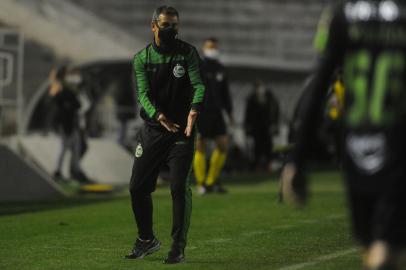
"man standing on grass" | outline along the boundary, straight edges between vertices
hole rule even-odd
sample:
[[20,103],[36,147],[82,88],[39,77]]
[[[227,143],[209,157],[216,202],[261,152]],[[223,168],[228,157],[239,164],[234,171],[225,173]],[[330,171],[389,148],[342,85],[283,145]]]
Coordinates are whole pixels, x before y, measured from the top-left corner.
[[177,38],[179,27],[179,14],[173,7],[161,6],[154,11],[151,25],[154,36],[153,42],[134,56],[134,67],[138,100],[142,107],[140,113],[145,123],[137,135],[135,157],[130,185],[133,212],[138,229],[138,236],[133,249],[125,258],[132,259],[139,259],[160,249],[160,243],[156,238],[153,231],[153,210],[151,194],[155,189],[157,178],[160,170],[164,165],[170,168],[171,191],[173,206],[172,246],[164,263],[169,264],[184,262],[184,253],[191,212],[191,193],[190,186],[192,160],[194,155],[195,133],[194,124],[204,97],[205,87],[202,81],[200,67],[200,57],[194,47]]
[[310,139],[323,103],[330,80],[337,69],[342,67],[344,84],[346,88],[340,134],[340,148],[343,152],[343,165],[354,233],[364,251],[364,270],[389,270],[398,269],[396,260],[400,251],[406,247],[406,180],[405,154],[406,144],[406,9],[406,1],[370,0],[356,1],[342,1],[330,11],[331,16],[323,17],[328,24],[323,30],[326,38],[320,42],[326,45],[316,72],[309,101],[300,120],[295,150],[289,163],[285,166],[282,176],[284,194],[286,198],[298,202],[303,202],[306,194],[306,182],[303,176],[303,164],[307,143]]
[[[227,114],[230,125],[234,124],[232,109],[232,102],[229,91],[229,85],[225,68],[219,61],[219,43],[217,39],[213,38],[209,38],[205,40],[203,47],[203,63],[207,85],[207,89],[202,114],[197,123],[198,131],[199,132],[196,144],[196,151],[194,161],[194,169],[197,185],[197,192],[202,195],[208,193],[217,192],[224,195],[227,191],[218,180],[226,160],[229,139],[227,133],[227,127],[223,115],[224,110]],[[216,146],[211,155],[208,172],[207,173],[206,159],[207,145],[210,140],[214,141]]]

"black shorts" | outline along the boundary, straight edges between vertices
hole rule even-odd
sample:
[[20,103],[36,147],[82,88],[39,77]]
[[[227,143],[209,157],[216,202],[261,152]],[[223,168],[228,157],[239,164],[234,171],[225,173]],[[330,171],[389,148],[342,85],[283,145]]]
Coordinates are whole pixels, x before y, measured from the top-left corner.
[[219,136],[222,136],[227,134],[226,124],[222,115],[218,114],[219,115],[207,116],[202,115],[202,116],[198,118],[197,124],[198,132],[201,138],[213,139]]
[[[378,192],[361,192],[359,189],[355,190],[350,189],[348,193],[348,198],[350,209],[353,231],[355,238],[359,241],[361,245],[366,247],[376,240],[383,240],[394,246],[402,247],[402,248],[406,247],[406,191],[400,192],[392,192],[385,191],[380,193]],[[400,186],[398,191],[404,190],[404,185]]]

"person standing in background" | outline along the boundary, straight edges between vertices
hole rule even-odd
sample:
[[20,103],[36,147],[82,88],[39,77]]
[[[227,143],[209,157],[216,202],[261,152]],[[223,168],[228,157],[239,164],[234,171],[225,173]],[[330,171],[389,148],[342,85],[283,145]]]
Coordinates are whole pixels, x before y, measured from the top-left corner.
[[50,88],[49,93],[55,103],[56,111],[55,120],[58,132],[60,133],[61,139],[61,148],[57,160],[56,168],[54,174],[54,178],[57,180],[63,179],[62,170],[63,161],[67,150],[71,150],[70,169],[70,176],[82,183],[88,183],[90,181],[83,171],[80,165],[81,148],[80,125],[79,113],[81,106],[77,91],[82,79],[79,71],[73,69],[69,70],[66,66],[62,66],[60,69],[51,71],[50,78],[51,85]]
[[263,161],[264,159],[268,172],[272,172],[273,145],[272,138],[273,134],[278,133],[279,119],[279,105],[271,91],[266,89],[266,85],[261,81],[259,80],[254,83],[254,92],[248,97],[246,105],[244,124],[246,135],[252,137],[254,144],[253,158],[254,157],[252,168],[259,170],[262,168]]
[[[207,38],[203,45],[203,64],[207,88],[204,103],[201,114],[197,122],[198,132],[198,136],[194,161],[194,171],[197,184],[197,190],[199,194],[211,193],[213,190],[223,194],[227,191],[218,181],[219,176],[226,160],[229,141],[226,124],[223,115],[224,110],[228,116],[229,124],[234,125],[232,109],[232,102],[230,97],[228,80],[225,68],[219,61],[219,47],[218,40],[214,38]],[[207,144],[210,140],[214,140],[216,146],[211,155],[208,172],[206,161]]]

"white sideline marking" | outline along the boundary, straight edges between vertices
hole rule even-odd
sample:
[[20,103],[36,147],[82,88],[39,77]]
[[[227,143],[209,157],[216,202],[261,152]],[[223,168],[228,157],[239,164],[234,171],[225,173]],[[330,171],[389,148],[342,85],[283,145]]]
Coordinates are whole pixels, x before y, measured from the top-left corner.
[[241,234],[240,236],[243,237],[250,237],[262,235],[271,233],[275,230],[281,230],[294,228],[296,226],[290,225],[280,225],[278,226],[271,226],[269,230],[254,231],[250,231],[242,233]]
[[214,238],[216,239],[212,239],[204,241],[204,242],[209,243],[223,243],[232,241],[232,239],[230,238]]
[[93,251],[106,251],[118,250],[116,249],[112,249],[94,248],[89,248],[75,247],[71,247],[55,246],[56,247],[50,246],[45,246],[42,248],[46,249],[61,250],[79,250],[84,251],[82,250]]
[[322,262],[328,261],[340,257],[356,252],[357,250],[356,248],[352,248],[347,250],[334,253],[327,255],[322,256],[317,258],[313,261],[304,263],[297,264],[285,267],[278,269],[279,270],[294,270],[303,269],[303,268],[316,265]]
[[247,232],[240,234],[244,237],[250,237],[258,235],[266,234],[270,232],[268,231],[249,231],[251,232]]
[[280,226],[275,226],[270,228],[279,230],[282,229],[282,230],[285,229],[290,229],[295,227],[299,227],[296,225],[278,225]]
[[304,220],[299,221],[299,223],[306,224],[315,224],[321,222],[319,221],[323,221],[319,219],[306,219]]
[[328,216],[324,219],[331,220],[333,220],[345,218],[346,216],[347,215],[339,214],[333,214]]

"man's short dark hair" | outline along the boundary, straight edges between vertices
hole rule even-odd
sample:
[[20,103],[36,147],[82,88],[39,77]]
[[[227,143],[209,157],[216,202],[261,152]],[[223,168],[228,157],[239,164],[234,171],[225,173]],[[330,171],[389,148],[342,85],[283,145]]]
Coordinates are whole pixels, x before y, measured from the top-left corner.
[[178,18],[179,18],[179,14],[177,10],[174,7],[170,6],[163,5],[155,9],[155,10],[152,17],[152,21],[155,22],[159,20],[159,16],[162,14],[169,16],[175,16]]

